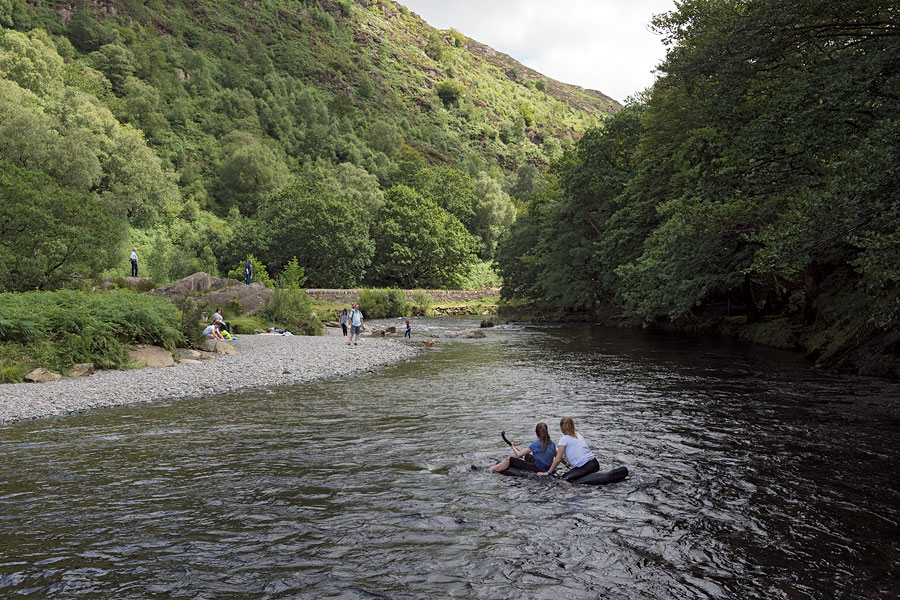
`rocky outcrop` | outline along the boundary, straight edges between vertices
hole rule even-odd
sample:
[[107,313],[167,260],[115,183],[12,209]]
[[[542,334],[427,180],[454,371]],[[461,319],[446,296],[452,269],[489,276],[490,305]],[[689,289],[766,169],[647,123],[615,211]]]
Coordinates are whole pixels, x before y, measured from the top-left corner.
[[198,272],[175,282],[153,290],[147,293],[171,299],[189,295],[196,296],[198,300],[207,302],[214,306],[223,306],[229,303],[238,302],[242,308],[243,312],[250,312],[268,304],[273,292],[258,281],[247,285],[233,279],[218,278],[202,272]]
[[274,292],[259,282],[254,282],[249,285],[240,284],[223,289],[213,291],[201,296],[201,300],[208,302],[214,306],[224,306],[226,303],[235,301],[239,302],[244,312],[251,312],[268,304]]
[[147,367],[166,367],[174,365],[174,359],[171,352],[161,347],[146,345],[140,345],[128,351],[128,356],[130,360],[137,364]]
[[179,297],[194,294],[205,294],[211,291],[218,290],[223,290],[229,287],[240,285],[242,283],[233,279],[227,279],[215,277],[203,272],[198,272],[179,280],[153,290],[148,293],[168,298]]
[[43,368],[37,368],[24,376],[24,381],[33,383],[37,383],[62,380],[62,375]]

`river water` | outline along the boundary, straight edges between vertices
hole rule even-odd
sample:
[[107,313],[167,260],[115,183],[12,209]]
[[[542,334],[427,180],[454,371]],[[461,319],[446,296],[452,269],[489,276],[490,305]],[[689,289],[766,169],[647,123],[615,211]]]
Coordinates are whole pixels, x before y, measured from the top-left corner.
[[[439,339],[436,348],[419,358],[366,376],[231,395],[111,409],[0,427],[0,598],[541,598],[896,598],[900,592],[900,387],[892,383],[816,373],[794,355],[714,338],[687,338],[641,331],[578,327],[505,326],[478,340]],[[555,439],[562,416],[572,416],[604,466],[626,465],[632,473],[624,482],[602,487],[566,487],[556,482],[509,478],[477,470],[507,455],[499,431],[523,445],[532,441],[535,422],[546,420]],[[416,319],[416,336],[474,326],[464,319]]]

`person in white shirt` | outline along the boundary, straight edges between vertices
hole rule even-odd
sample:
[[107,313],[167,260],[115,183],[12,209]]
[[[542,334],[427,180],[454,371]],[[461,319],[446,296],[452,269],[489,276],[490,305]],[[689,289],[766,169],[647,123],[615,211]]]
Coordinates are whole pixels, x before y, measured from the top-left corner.
[[224,338],[219,331],[219,326],[218,322],[206,327],[203,333],[207,338],[217,340],[224,340]]
[[576,432],[573,420],[569,416],[560,420],[560,428],[563,435],[557,443],[557,453],[550,467],[546,472],[538,473],[538,475],[552,475],[558,465],[564,458],[573,466],[562,478],[567,481],[572,481],[589,474],[599,471],[599,463],[593,454],[582,436]]
[[[351,342],[355,345],[358,345],[360,331],[363,323],[363,317],[358,305],[354,303],[349,314],[351,329],[350,341],[347,342],[349,346]],[[355,341],[353,340],[355,335]]]
[[130,255],[131,267],[131,277],[138,277],[138,256],[136,251],[136,247],[134,247]]

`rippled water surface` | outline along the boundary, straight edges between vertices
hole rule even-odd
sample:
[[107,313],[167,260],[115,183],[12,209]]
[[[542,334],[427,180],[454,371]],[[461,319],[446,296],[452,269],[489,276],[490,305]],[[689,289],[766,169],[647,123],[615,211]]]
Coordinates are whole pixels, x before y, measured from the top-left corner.
[[[675,337],[644,332],[566,327],[511,327],[491,330],[484,340],[443,340],[423,357],[367,376],[232,395],[107,410],[0,427],[0,598],[482,598],[896,598],[900,589],[900,389],[894,383],[818,374],[793,355],[716,339]],[[624,482],[604,487],[566,487],[553,482],[508,478],[470,469],[506,456],[499,430],[521,443],[531,442],[536,421],[547,420],[556,439],[560,417],[572,416],[603,465],[626,464],[632,473]],[[472,326],[472,321],[421,319],[413,324],[418,334]]]

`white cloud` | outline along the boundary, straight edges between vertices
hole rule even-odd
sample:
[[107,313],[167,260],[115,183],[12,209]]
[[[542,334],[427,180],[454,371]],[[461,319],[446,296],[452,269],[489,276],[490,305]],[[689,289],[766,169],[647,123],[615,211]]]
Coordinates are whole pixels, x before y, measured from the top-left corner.
[[675,9],[673,0],[406,0],[400,2],[438,29],[455,28],[467,36],[508,54],[525,65],[557,80],[598,90],[620,101],[651,85],[655,77],[653,71],[666,55],[661,37],[650,30],[650,22],[654,15]]

